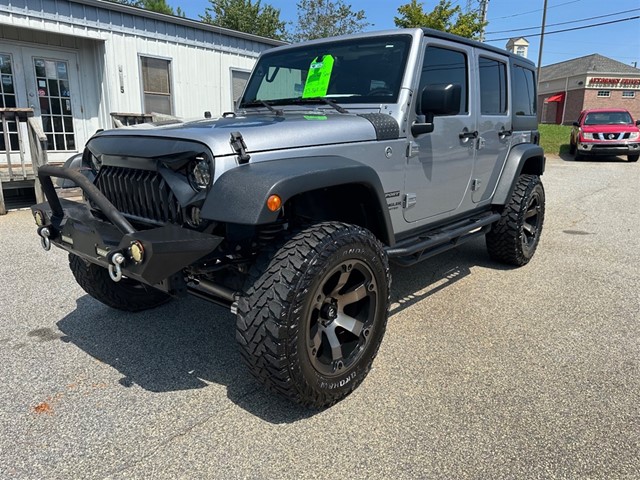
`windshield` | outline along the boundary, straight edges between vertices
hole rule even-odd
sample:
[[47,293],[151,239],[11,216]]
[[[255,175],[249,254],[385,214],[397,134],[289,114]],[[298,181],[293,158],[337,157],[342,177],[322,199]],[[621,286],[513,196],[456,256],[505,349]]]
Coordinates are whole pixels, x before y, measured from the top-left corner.
[[259,59],[240,103],[240,108],[251,106],[261,107],[260,102],[267,102],[271,105],[280,105],[308,103],[324,98],[342,103],[393,103],[397,100],[411,40],[409,35],[394,35],[359,39],[304,46],[266,54]]
[[626,112],[598,112],[596,113],[588,113],[585,119],[584,125],[606,125],[629,124],[633,123],[630,114]]

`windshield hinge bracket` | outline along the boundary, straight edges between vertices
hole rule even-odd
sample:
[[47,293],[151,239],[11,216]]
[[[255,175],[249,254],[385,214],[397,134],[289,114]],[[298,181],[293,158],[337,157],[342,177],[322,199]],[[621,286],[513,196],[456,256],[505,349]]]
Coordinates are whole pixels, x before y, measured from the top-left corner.
[[240,132],[230,132],[231,139],[230,143],[235,152],[238,154],[238,160],[239,164],[243,164],[247,163],[250,159],[250,155],[246,153],[247,147]]

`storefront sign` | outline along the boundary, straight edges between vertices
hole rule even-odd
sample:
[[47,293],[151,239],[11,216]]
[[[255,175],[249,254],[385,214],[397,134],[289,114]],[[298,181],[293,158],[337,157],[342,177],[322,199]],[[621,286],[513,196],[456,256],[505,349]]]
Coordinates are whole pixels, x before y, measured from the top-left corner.
[[605,87],[611,89],[640,89],[640,78],[619,78],[597,77],[588,77],[587,80],[587,87],[596,88],[600,88]]

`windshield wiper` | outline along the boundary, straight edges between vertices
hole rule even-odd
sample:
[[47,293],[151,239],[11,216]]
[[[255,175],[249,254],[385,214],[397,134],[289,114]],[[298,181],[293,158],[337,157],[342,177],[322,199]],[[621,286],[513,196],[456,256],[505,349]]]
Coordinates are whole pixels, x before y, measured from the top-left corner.
[[320,103],[324,103],[330,106],[336,110],[341,113],[349,113],[349,111],[337,104],[335,100],[322,97],[313,97],[309,98],[298,98],[293,100],[292,103],[297,104],[307,104]]
[[261,100],[253,100],[255,101],[244,103],[240,106],[244,108],[247,107],[251,108],[249,107],[263,106],[265,107],[272,112],[277,116],[283,116],[284,114],[283,110],[274,108],[271,104],[265,101]]

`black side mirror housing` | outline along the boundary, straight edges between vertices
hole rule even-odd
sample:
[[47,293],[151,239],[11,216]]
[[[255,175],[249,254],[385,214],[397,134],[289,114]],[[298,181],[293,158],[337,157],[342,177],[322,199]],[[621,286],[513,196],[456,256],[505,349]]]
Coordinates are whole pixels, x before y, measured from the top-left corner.
[[418,120],[411,126],[411,131],[414,136],[425,133],[429,133],[433,132],[434,128],[433,120],[436,115],[454,115],[460,113],[461,88],[461,84],[432,84],[424,86],[419,100],[418,109],[419,114],[424,115],[424,123]]
[[640,119],[638,120],[636,120],[635,124],[637,125],[635,126],[640,126]]
[[572,125],[576,127],[579,127],[579,123],[577,122],[573,122]]

